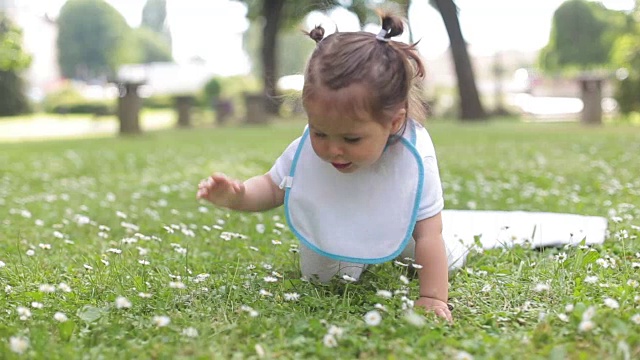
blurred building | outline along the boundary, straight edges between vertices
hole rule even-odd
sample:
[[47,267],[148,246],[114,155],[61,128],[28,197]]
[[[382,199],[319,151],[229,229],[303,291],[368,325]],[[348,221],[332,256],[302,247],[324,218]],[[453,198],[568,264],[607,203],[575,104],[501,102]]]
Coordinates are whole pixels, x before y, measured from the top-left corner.
[[9,16],[22,31],[23,37],[23,49],[32,56],[32,64],[25,74],[25,79],[28,85],[28,95],[33,99],[40,100],[48,90],[56,87],[61,78],[57,60],[57,50],[56,43],[58,31],[56,23],[41,9],[33,1],[25,0],[0,0],[0,10]]

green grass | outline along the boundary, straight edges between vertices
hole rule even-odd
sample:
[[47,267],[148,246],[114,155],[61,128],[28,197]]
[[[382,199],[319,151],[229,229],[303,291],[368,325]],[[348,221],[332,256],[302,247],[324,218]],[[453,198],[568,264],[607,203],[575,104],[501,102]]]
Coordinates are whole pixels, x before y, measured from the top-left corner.
[[[300,281],[295,237],[285,228],[282,209],[260,214],[234,213],[195,202],[198,181],[217,170],[242,179],[266,171],[285,146],[302,131],[301,123],[278,124],[267,128],[236,128],[154,132],[139,138],[113,138],[0,145],[0,351],[0,358],[95,359],[103,358],[216,359],[274,358],[289,359],[408,359],[480,358],[640,358],[640,328],[639,320],[640,247],[638,240],[640,216],[640,127],[583,128],[576,124],[526,124],[509,122],[464,126],[445,122],[428,125],[437,150],[448,208],[552,211],[604,216],[611,219],[609,241],[593,248],[493,250],[471,255],[466,268],[454,274],[450,281],[455,323],[451,327],[418,310],[427,322],[418,328],[405,320],[401,293],[388,300],[376,295],[377,290],[407,290],[410,300],[417,296],[417,279],[406,288],[398,279],[407,269],[390,263],[371,267],[360,283],[315,285]],[[378,326],[367,326],[362,317],[378,303],[387,307]],[[343,329],[335,348],[324,346],[323,339],[332,324]],[[9,348],[12,336],[29,339],[29,348],[20,356]],[[593,329],[582,331],[578,327],[587,308],[594,306]],[[72,291],[42,292],[41,285],[66,283]],[[121,295],[131,301],[131,308],[117,309],[115,300]],[[163,328],[154,324],[153,316],[168,316],[172,322]],[[21,321],[18,307],[28,308],[32,315]],[[286,293],[299,293],[299,301],[284,301]],[[619,308],[605,306],[605,297],[617,300]],[[54,321],[55,312],[66,313],[67,322]],[[549,284],[549,290],[536,291],[537,284]],[[277,282],[263,281],[277,271]],[[584,282],[586,276],[597,276],[596,283]],[[222,232],[237,234],[226,241]],[[567,253],[565,262],[557,260],[560,253]],[[258,312],[255,318],[246,306]],[[273,296],[260,294],[262,288]]]

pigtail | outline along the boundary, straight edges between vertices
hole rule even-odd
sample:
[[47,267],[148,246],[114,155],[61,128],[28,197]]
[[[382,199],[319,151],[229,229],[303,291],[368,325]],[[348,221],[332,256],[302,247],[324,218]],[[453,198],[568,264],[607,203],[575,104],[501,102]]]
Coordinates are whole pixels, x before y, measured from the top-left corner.
[[316,26],[316,27],[309,32],[305,31],[303,31],[303,32],[317,43],[319,43],[324,37],[325,31],[323,27],[319,25]]
[[379,14],[381,18],[382,25],[382,29],[387,33],[384,36],[385,39],[389,39],[393,37],[398,36],[402,34],[404,30],[404,25],[403,21],[400,17],[393,15],[389,13],[384,13],[380,12]]

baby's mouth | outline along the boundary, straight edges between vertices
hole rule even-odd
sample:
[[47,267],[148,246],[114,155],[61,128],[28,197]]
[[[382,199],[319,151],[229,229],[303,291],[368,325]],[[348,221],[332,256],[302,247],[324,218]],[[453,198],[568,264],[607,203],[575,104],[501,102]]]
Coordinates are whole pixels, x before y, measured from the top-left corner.
[[347,163],[335,163],[333,162],[331,163],[335,168],[340,170],[345,169],[351,166],[352,164],[351,162]]

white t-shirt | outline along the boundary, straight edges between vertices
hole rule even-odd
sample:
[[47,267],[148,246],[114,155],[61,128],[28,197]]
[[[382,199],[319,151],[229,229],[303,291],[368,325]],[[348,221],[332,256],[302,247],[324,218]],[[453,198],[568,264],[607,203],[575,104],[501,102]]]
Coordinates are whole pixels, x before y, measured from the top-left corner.
[[[444,206],[443,194],[434,146],[429,134],[423,126],[411,120],[403,136],[408,139],[411,132],[410,126],[414,127],[416,135],[415,148],[423,159],[424,173],[424,179],[422,195],[416,220],[418,221],[429,218],[436,215],[443,210]],[[292,163],[301,138],[301,136],[293,141],[276,161],[268,173],[275,184],[279,184],[283,181],[284,177],[289,175]]]

